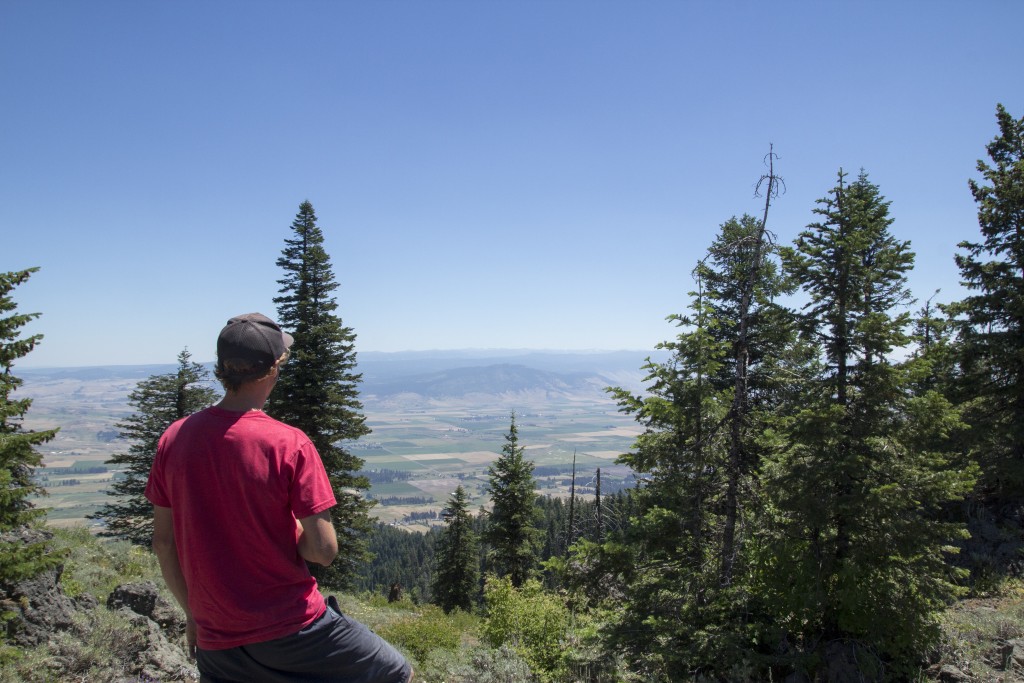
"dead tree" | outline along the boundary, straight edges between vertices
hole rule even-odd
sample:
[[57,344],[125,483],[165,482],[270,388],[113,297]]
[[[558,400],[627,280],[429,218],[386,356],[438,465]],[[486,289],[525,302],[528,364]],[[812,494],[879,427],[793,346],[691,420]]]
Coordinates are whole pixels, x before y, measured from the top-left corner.
[[737,548],[736,539],[736,529],[740,512],[739,491],[742,478],[749,466],[749,456],[743,428],[750,410],[748,376],[750,357],[750,342],[751,307],[755,288],[762,273],[769,241],[767,227],[767,221],[771,201],[778,196],[781,179],[774,174],[774,153],[771,145],[766,160],[769,171],[758,180],[756,193],[760,193],[766,182],[764,211],[759,230],[754,243],[754,250],[741,291],[740,307],[738,313],[738,331],[735,347],[734,392],[730,415],[730,435],[728,479],[724,512],[725,516],[723,532],[719,582],[723,586],[731,585]]

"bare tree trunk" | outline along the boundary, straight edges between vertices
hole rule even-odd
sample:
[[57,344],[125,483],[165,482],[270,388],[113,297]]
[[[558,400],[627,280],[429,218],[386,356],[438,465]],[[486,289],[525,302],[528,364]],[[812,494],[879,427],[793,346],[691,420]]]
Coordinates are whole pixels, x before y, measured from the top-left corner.
[[574,514],[575,500],[576,456],[576,450],[574,449],[572,468],[572,478],[570,490],[570,505],[567,535],[565,549],[565,555],[568,556],[570,548],[574,540],[575,524],[575,518]]
[[761,274],[765,251],[766,226],[771,200],[778,194],[777,181],[773,167],[774,155],[771,145],[768,156],[768,173],[760,179],[758,188],[767,180],[763,216],[754,246],[754,251],[743,287],[740,302],[738,335],[735,350],[735,369],[734,392],[731,414],[728,480],[725,505],[725,519],[720,567],[720,584],[727,587],[732,582],[737,545],[736,530],[740,512],[739,491],[741,480],[747,469],[747,453],[743,427],[749,411],[748,386],[750,311],[754,290]]

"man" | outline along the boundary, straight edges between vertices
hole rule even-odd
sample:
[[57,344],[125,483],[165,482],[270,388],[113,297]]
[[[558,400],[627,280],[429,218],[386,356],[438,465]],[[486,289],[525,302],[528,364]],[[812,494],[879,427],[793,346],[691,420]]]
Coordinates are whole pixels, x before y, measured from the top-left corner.
[[145,493],[154,506],[154,546],[166,584],[186,613],[186,638],[190,654],[196,658],[203,683],[271,683],[291,681],[335,681],[341,683],[406,683],[412,680],[412,668],[394,648],[360,624],[342,615],[333,600],[328,608],[305,562],[329,566],[339,550],[328,510],[337,503],[321,459],[306,434],[265,415],[261,410],[276,382],[293,339],[268,317],[254,313],[231,318],[218,337],[216,375],[227,392],[219,404],[176,422],[162,435]]

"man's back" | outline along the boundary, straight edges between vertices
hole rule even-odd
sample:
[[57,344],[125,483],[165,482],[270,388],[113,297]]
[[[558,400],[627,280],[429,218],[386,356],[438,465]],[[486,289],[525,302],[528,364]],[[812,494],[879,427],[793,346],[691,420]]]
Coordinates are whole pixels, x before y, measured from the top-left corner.
[[197,624],[199,648],[219,649],[272,639],[298,631],[324,611],[324,601],[296,548],[296,521],[330,508],[336,502],[319,457],[306,435],[257,411],[239,413],[211,407],[172,425],[162,438],[147,491],[154,504],[171,508],[183,573],[190,587],[189,602]]

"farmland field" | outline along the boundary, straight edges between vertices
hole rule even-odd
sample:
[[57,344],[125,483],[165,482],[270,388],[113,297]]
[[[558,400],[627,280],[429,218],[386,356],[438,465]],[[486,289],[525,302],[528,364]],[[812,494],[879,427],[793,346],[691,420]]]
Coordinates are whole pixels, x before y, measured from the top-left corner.
[[[604,392],[552,395],[547,392],[522,392],[511,395],[476,394],[470,398],[435,399],[391,397],[386,400],[365,399],[364,413],[372,433],[347,446],[365,462],[364,472],[393,471],[403,473],[392,481],[377,481],[367,494],[378,501],[371,513],[382,521],[423,529],[422,513],[440,513],[448,497],[460,483],[465,487],[474,507],[486,505],[487,468],[499,455],[509,428],[511,413],[515,411],[520,446],[543,474],[537,474],[538,489],[546,495],[567,495],[571,464],[575,453],[579,476],[593,477],[599,466],[608,491],[629,482],[629,470],[613,463],[616,457],[629,449],[640,428],[630,417],[620,414]],[[40,447],[44,467],[36,471],[49,494],[36,502],[47,509],[48,522],[57,526],[82,525],[99,528],[100,522],[86,518],[108,500],[106,491],[118,471],[104,463],[114,454],[125,450],[128,444],[116,438],[118,422],[130,414],[127,395],[148,373],[141,368],[131,376],[112,379],[102,377],[48,376],[27,382],[21,393],[34,401],[23,425],[28,429],[61,428],[56,438]]]

